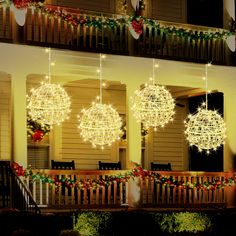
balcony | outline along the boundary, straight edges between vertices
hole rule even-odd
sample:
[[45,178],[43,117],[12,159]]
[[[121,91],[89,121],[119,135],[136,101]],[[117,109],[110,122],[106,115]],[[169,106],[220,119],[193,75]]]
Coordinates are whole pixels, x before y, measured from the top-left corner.
[[197,62],[207,62],[211,61],[215,64],[227,65],[232,63],[228,61],[231,53],[227,53],[227,46],[225,42],[225,37],[232,33],[221,29],[179,24],[171,22],[166,22],[147,19],[143,19],[142,33],[138,39],[134,39],[129,32],[128,20],[132,19],[124,15],[115,15],[91,12],[67,8],[62,9],[57,6],[45,5],[45,7],[35,9],[30,7],[27,12],[26,21],[25,25],[21,27],[16,24],[13,13],[9,8],[0,8],[0,22],[2,22],[2,26],[0,30],[0,41],[5,42],[25,44],[29,45],[48,46],[58,48],[68,49],[77,51],[100,52],[122,55],[138,56],[143,57],[152,57],[175,60]]

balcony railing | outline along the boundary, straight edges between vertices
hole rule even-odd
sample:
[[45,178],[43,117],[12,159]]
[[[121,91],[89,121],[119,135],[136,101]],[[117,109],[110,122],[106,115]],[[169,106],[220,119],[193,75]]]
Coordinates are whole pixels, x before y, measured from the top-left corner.
[[[48,46],[67,49],[110,53],[114,54],[161,58],[199,62],[206,62],[212,61],[217,64],[226,64],[227,55],[226,54],[226,44],[224,39],[220,37],[200,37],[207,32],[222,32],[223,30],[219,29],[195,26],[175,24],[170,22],[152,21],[153,24],[143,24],[143,32],[137,40],[133,38],[129,32],[127,22],[125,16],[102,14],[91,12],[84,12],[75,9],[63,8],[66,15],[56,6],[46,6],[52,11],[60,10],[52,16],[49,10],[41,9],[28,9],[25,26],[21,27],[16,25],[13,15],[8,8],[0,8],[0,40],[9,42],[26,44],[31,45]],[[73,25],[73,20],[68,20],[68,17],[76,18],[77,23]],[[186,32],[181,29],[188,28],[188,35],[191,34],[191,37],[185,35]],[[102,23],[105,21],[107,26]]]
[[[132,179],[125,179],[128,181],[123,181],[118,177],[108,184],[99,180],[109,180],[110,176],[120,176],[128,172],[124,170],[105,171],[95,170],[33,170],[34,182],[28,176],[28,183],[32,192],[33,198],[40,207],[82,208],[95,207],[105,207],[109,208],[127,206],[131,204],[131,195],[134,194],[132,184],[134,184]],[[179,208],[198,207],[233,207],[229,199],[234,199],[235,195],[233,187],[207,188],[201,188],[198,186],[216,181],[223,182],[234,173],[218,172],[172,172],[157,172],[167,179],[171,177],[172,180],[182,182],[179,186],[173,184],[160,181],[156,181],[152,178],[148,177],[137,177],[140,188],[139,194],[140,200],[139,207],[175,207]],[[76,184],[67,184],[75,181]],[[57,184],[52,184],[52,180]],[[193,187],[189,187],[192,183]],[[42,177],[37,178],[37,175]],[[98,185],[94,183],[101,183]]]

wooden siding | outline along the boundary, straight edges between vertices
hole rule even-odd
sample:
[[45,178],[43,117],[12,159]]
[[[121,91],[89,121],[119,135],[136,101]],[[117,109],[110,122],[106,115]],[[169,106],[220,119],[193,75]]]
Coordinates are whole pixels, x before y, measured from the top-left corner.
[[[72,99],[72,106],[71,108],[72,112],[69,120],[64,122],[61,127],[61,131],[57,130],[55,135],[61,132],[61,141],[54,139],[55,143],[55,156],[57,159],[70,160],[75,160],[76,164],[76,168],[81,169],[98,169],[98,161],[111,162],[117,162],[119,159],[118,142],[114,143],[111,147],[105,147],[103,151],[99,147],[93,148],[91,144],[83,141],[79,133],[78,125],[78,121],[77,114],[81,115],[82,108],[88,108],[95,99],[99,94],[99,89],[97,85],[97,81],[95,80],[91,82],[90,87],[83,87],[80,81],[73,82],[66,85],[65,84],[65,88]],[[104,103],[112,104],[113,106],[120,114],[124,114],[125,110],[125,105],[126,95],[124,90],[110,89],[103,89],[103,99]]]
[[150,17],[156,19],[160,20],[176,22],[180,22],[181,23],[186,22],[186,17],[187,11],[186,0],[151,0],[150,3],[149,10],[148,10]]
[[11,124],[12,120],[11,111],[11,79],[5,74],[1,75],[0,76],[0,160],[10,160],[11,158]]
[[186,106],[183,107],[176,106],[176,113],[173,122],[168,124],[165,128],[162,128],[156,131],[151,133],[150,141],[149,146],[151,145],[151,151],[149,160],[157,163],[161,163],[165,164],[170,162],[173,170],[180,171],[188,169],[188,150],[187,145],[184,134],[184,124],[183,122],[188,112],[187,102],[184,100],[179,101],[180,103]]

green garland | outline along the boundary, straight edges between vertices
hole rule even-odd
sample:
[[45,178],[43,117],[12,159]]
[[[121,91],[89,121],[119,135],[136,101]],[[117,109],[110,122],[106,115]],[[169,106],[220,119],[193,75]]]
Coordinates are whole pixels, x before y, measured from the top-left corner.
[[122,183],[126,182],[130,179],[134,179],[136,177],[144,178],[148,178],[162,185],[176,187],[180,187],[184,189],[194,189],[194,188],[205,191],[220,189],[230,185],[236,184],[236,172],[234,176],[229,178],[225,177],[223,181],[216,179],[211,180],[213,181],[206,181],[202,183],[196,182],[193,183],[189,182],[185,182],[182,180],[177,180],[171,176],[167,177],[157,172],[145,170],[141,166],[134,162],[135,167],[131,170],[126,171],[125,174],[111,175],[106,176],[106,178],[93,179],[77,180],[73,180],[70,178],[61,177],[63,178],[52,178],[48,175],[46,175],[40,171],[36,172],[29,168],[30,169],[23,170],[22,166],[16,163],[12,163],[12,169],[14,169],[19,176],[30,177],[32,181],[40,180],[44,183],[47,183],[51,185],[55,185],[57,189],[62,186],[69,188],[77,188],[78,190],[91,189],[95,189],[100,188],[106,186],[111,186],[115,181],[118,183]]
[[[115,18],[102,17],[99,19],[94,18],[89,20],[87,17],[84,17],[80,14],[75,14],[67,13],[66,9],[61,8],[57,7],[48,7],[43,4],[43,1],[31,1],[35,8],[43,14],[56,18],[60,19],[75,27],[81,26],[83,25],[87,27],[94,27],[100,29],[108,28],[113,29],[117,27],[121,24],[129,25],[133,21],[140,22],[148,27],[155,28],[160,34],[171,35],[176,35],[177,37],[181,37],[192,40],[200,40],[225,39],[232,35],[236,33],[226,30],[220,29],[218,30],[214,29],[214,32],[210,32],[202,30],[195,30],[174,25],[171,26],[162,24],[155,20],[143,17],[143,16],[135,14],[132,16],[120,16],[120,18],[114,19]],[[7,4],[8,5],[13,1],[4,1],[0,3],[0,5]]]

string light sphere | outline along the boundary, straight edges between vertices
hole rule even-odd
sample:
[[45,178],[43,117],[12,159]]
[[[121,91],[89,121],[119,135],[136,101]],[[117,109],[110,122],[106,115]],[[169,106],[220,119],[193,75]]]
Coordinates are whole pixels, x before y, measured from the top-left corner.
[[31,90],[31,95],[27,98],[28,102],[28,106],[29,114],[33,120],[37,121],[43,124],[53,125],[55,124],[60,125],[64,120],[69,118],[71,102],[70,98],[64,88],[57,84],[46,83],[42,83],[40,87]]
[[185,132],[186,137],[191,146],[193,145],[197,147],[200,152],[205,150],[207,154],[209,154],[211,150],[215,150],[223,144],[226,137],[226,126],[224,121],[220,114],[216,111],[210,110],[203,108],[199,107],[197,113],[188,115],[187,119],[184,121],[186,129]]
[[90,142],[94,147],[99,146],[103,149],[105,145],[110,145],[117,140],[119,140],[122,132],[121,129],[122,124],[121,119],[118,113],[111,105],[99,103],[94,103],[87,109],[83,109],[81,117],[79,117],[79,125],[78,127],[81,131],[81,135],[84,140]]
[[135,91],[134,95],[131,99],[131,108],[133,112],[134,117],[136,118],[138,122],[142,122],[145,128],[147,129],[151,127],[155,130],[159,127],[164,127],[168,122],[173,121],[173,117],[175,113],[174,109],[175,107],[175,103],[170,92],[166,90],[164,86],[160,86],[153,84],[146,84],[144,88]]

